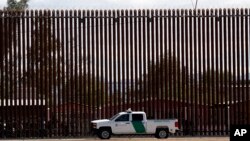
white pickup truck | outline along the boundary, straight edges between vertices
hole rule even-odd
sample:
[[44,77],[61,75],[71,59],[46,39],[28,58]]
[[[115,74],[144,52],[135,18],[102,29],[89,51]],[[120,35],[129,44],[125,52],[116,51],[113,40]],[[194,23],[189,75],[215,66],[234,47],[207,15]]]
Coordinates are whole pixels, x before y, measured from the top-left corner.
[[173,134],[180,130],[179,129],[178,124],[178,120],[176,119],[153,120],[147,120],[147,118],[145,112],[141,111],[131,111],[130,109],[125,112],[121,112],[109,119],[104,119],[91,121],[91,124],[92,130],[99,138],[104,139],[108,139],[110,138],[112,134],[119,134],[117,135],[126,134],[143,134],[141,135],[149,134],[153,134],[158,138],[167,138],[170,132],[171,133]]

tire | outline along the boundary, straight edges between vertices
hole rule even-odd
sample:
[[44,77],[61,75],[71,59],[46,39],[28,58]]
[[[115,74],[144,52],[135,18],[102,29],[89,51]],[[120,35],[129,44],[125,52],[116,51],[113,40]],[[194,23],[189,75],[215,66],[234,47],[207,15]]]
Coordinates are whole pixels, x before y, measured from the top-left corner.
[[100,129],[97,134],[100,139],[110,139],[111,135],[111,133],[110,129],[104,128],[106,129]]
[[155,134],[155,137],[160,139],[167,138],[168,138],[169,134],[168,130],[163,128],[160,128],[159,130],[158,128]]

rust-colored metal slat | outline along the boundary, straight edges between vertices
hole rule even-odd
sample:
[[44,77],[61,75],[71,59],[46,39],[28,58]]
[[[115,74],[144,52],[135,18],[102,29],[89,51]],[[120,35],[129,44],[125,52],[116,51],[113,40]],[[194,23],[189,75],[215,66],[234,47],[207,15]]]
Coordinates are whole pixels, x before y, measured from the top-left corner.
[[[104,80],[104,46],[103,35],[104,31],[102,30],[104,30],[103,25],[103,18],[100,19],[100,25],[99,23],[100,27],[100,70],[101,68],[100,73],[100,82],[101,84],[100,89],[101,87],[100,91],[101,89],[100,93],[101,97],[100,96],[101,100],[100,106],[101,108],[101,118],[105,118],[105,108],[104,110],[105,104],[105,94],[104,87],[105,89]],[[101,16],[99,17],[103,17],[103,11],[100,11],[99,15]]]
[[[163,72],[164,64],[164,60],[163,55],[164,57],[163,50],[163,43],[164,45],[163,40],[163,18],[161,17],[159,21],[159,26],[158,30],[160,30],[159,45],[160,47],[159,51],[160,49],[159,59],[160,63],[159,61],[160,67],[159,65],[160,73],[159,71],[160,75],[159,77],[160,81],[159,79],[160,84],[158,85],[160,85],[159,100],[157,103],[158,103],[159,110],[161,109],[159,117],[159,119],[163,119],[163,115],[165,114],[164,111],[164,96],[163,92],[164,94],[163,88],[164,84],[163,77],[164,75],[163,74],[164,70]],[[159,16],[163,16],[163,10],[160,10],[159,12]],[[141,74],[140,77],[142,77]],[[140,71],[141,73],[141,70]],[[141,85],[141,82],[140,83]]]
[[109,36],[108,41],[108,59],[109,57],[108,61],[109,59],[108,64],[109,64],[108,68],[109,76],[108,74],[109,78],[108,85],[109,92],[108,90],[109,100],[109,106],[110,104],[109,111],[109,118],[112,114],[113,116],[113,108],[114,110],[113,104],[114,106],[113,99],[113,95],[111,95],[113,91],[112,88],[112,63],[113,59],[112,54],[112,17],[111,13],[112,14],[110,10],[108,12],[108,38]]
[[[204,27],[202,25],[202,18],[200,17],[198,17],[198,20],[197,25],[198,25],[197,29],[198,34],[197,43],[198,65],[198,72],[197,76],[198,86],[197,94],[198,98],[198,104],[196,108],[198,108],[197,111],[198,112],[196,116],[198,116],[199,117],[197,121],[198,122],[197,129],[199,132],[198,136],[199,135],[203,135],[204,128],[203,127],[203,122],[204,124],[203,116],[204,118],[203,112],[205,109],[203,107],[204,103],[203,101],[204,95],[202,93],[203,88],[202,87],[202,61],[204,60],[204,56],[202,56],[202,51],[204,48],[204,46],[202,46],[202,34],[200,33],[204,32]],[[199,9],[197,14],[202,14],[204,16],[201,10],[200,11]]]
[[[250,124],[250,112],[249,108],[247,108],[248,107],[250,107],[250,103],[249,96],[250,98],[249,89],[250,86],[249,81],[250,80],[249,73],[250,72],[249,68],[250,64],[249,66],[249,42],[250,41],[246,40],[245,44],[245,48],[246,56],[245,54],[246,62],[246,75],[245,79],[247,80],[246,83],[246,97],[247,101],[246,104],[247,113],[246,111],[247,117],[246,116],[247,120],[247,124]],[[249,17],[245,17],[245,39],[249,39]],[[245,14],[248,15],[249,13],[249,9],[245,9]]]
[[116,41],[117,40],[116,36],[117,30],[116,32],[117,23],[115,17],[116,19],[116,13],[114,9],[112,12],[113,19],[112,17],[112,45],[113,51],[112,56],[113,54],[112,63],[113,63],[112,66],[112,71],[113,79],[110,80],[110,86],[112,90],[113,88],[112,93],[114,107],[113,105],[112,109],[113,107],[112,114],[113,115],[118,112],[116,107],[117,107],[117,84],[116,86],[117,80],[116,81],[117,76],[116,69],[117,65],[116,56],[116,52],[117,48]]
[[122,88],[121,81],[122,81],[121,76],[122,76],[121,73],[122,62],[121,51],[121,24],[120,25],[121,18],[119,17],[120,15],[120,11],[118,10],[116,10],[116,17],[117,15],[116,19],[117,31],[116,29],[117,33],[117,54],[116,52],[117,56],[117,61],[116,63],[117,67],[117,71],[115,71],[115,74],[117,74],[117,85],[118,83],[117,90],[117,96],[118,94],[117,101],[117,107],[119,107],[115,109],[117,109],[116,112],[122,111],[122,103],[121,105],[122,98],[121,93],[122,95],[121,86]]
[[[96,18],[91,18],[91,33],[90,31],[91,35],[91,43],[90,47],[91,51],[91,54],[88,54],[91,56],[91,60],[89,60],[91,65],[89,67],[91,66],[91,71],[89,73],[91,74],[90,78],[91,77],[90,81],[91,81],[90,85],[91,89],[91,93],[89,93],[89,96],[91,96],[91,112],[92,116],[91,120],[95,119],[96,117],[95,112],[97,108],[96,107],[96,99],[95,101],[96,94],[95,90],[96,86],[95,81],[96,80],[95,75],[95,60],[96,62],[95,55],[96,55],[95,52],[96,47],[95,46],[95,24]],[[96,16],[94,14],[94,10],[91,10],[91,17],[92,17]]]
[[[150,40],[151,42],[150,37],[150,35],[151,31],[150,33],[151,18],[150,11],[148,10],[146,11],[147,19],[147,26],[146,30],[147,34],[147,67],[148,67],[147,71],[150,72],[151,72],[151,70],[149,66],[150,66],[150,61],[151,57],[150,53],[151,51],[150,46],[151,48]],[[151,77],[152,76],[148,75],[147,82],[147,96],[148,94],[147,102],[148,108],[147,106],[147,111],[148,115],[152,117],[152,108],[151,97],[152,91],[151,84],[150,79],[151,81]]]
[[[228,113],[227,112],[228,119],[228,124],[231,124],[233,119],[234,119],[232,115],[231,116],[232,112],[232,85],[232,64],[231,66],[232,62],[231,60],[232,52],[232,40],[231,42],[232,34],[231,26],[232,24],[231,25],[232,18],[230,17],[228,17],[228,24],[227,28],[228,32],[228,59],[229,57],[228,62],[228,72],[230,75],[229,79],[228,77],[228,83],[229,81],[228,85],[229,89],[228,88],[229,92],[228,94],[229,96],[229,102],[227,103],[228,111],[227,109]],[[227,11],[229,15],[233,12],[231,10],[227,10]],[[229,125],[229,129],[230,131],[230,127]]]
[[193,29],[194,37],[193,42],[194,40],[193,45],[194,45],[193,50],[193,58],[194,64],[193,69],[194,69],[192,73],[194,73],[194,80],[193,84],[194,83],[192,87],[194,88],[193,93],[194,102],[193,104],[194,110],[193,114],[194,112],[194,131],[197,136],[198,134],[198,127],[197,120],[198,122],[197,116],[198,118],[197,113],[197,108],[198,110],[197,105],[198,101],[197,92],[197,64],[198,64],[197,55],[198,55],[197,52],[198,48],[197,50],[197,19],[196,14],[197,16],[197,11],[195,10],[193,14],[194,14],[193,25],[193,27],[194,31]]

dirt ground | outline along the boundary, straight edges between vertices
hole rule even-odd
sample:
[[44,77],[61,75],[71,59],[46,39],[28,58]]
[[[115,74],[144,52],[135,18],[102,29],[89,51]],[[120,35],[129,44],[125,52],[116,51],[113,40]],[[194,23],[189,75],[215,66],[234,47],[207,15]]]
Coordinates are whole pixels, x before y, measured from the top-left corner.
[[[153,138],[119,138],[114,137],[107,141],[229,141],[229,138],[227,137],[194,137],[176,138],[172,137],[167,139],[158,139],[151,137]],[[24,140],[31,141],[35,140],[33,141],[99,141],[97,140],[102,141],[98,138],[83,138],[79,139],[27,139],[11,140],[4,140],[7,141],[19,141]]]

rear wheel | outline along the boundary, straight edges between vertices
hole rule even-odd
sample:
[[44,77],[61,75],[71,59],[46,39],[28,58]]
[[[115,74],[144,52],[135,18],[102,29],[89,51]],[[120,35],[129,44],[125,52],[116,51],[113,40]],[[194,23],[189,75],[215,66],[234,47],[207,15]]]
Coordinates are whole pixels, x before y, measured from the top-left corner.
[[109,139],[111,136],[111,131],[108,129],[100,129],[98,133],[97,134],[99,138],[104,139]]
[[167,129],[161,128],[162,129],[157,129],[156,134],[155,132],[155,137],[158,138],[168,138],[168,136],[169,134]]

